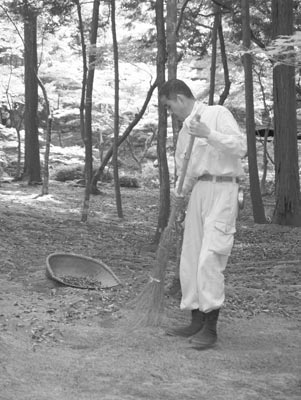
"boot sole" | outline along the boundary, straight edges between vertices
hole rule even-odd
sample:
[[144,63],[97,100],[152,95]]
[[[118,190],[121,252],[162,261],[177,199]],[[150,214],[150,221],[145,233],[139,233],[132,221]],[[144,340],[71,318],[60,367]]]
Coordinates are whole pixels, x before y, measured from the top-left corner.
[[204,347],[200,347],[192,346],[192,349],[196,350],[202,352],[200,351],[204,351],[212,349],[217,345],[214,344],[209,346]]
[[192,341],[190,341],[188,342],[192,344],[192,348],[193,348],[197,350],[203,350],[210,349],[216,346],[217,342],[217,340],[216,340],[212,343],[206,343],[208,344],[203,343],[203,344],[201,343],[197,344],[199,343]]
[[195,335],[195,333],[187,335],[182,334],[178,333],[171,332],[167,331],[165,331],[165,334],[168,336],[176,337],[189,338]]

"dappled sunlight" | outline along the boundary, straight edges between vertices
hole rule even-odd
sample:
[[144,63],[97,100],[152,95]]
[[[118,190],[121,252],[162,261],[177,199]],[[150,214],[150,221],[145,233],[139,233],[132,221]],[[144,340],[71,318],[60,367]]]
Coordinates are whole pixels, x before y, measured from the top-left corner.
[[18,205],[27,207],[39,213],[41,212],[49,214],[58,213],[63,213],[80,214],[83,200],[83,194],[76,190],[73,196],[66,196],[66,191],[61,186],[56,183],[53,187],[49,188],[49,194],[45,195],[41,195],[42,188],[39,185],[38,189],[33,187],[28,186],[20,187],[20,184],[11,184],[0,187],[0,202],[6,203],[6,207],[14,207]]
[[[251,1],[252,52],[244,51],[241,22],[247,2],[213,1],[190,2],[98,1],[0,1],[1,30],[0,61],[0,344],[0,400],[158,400],[211,399],[215,400],[274,399],[299,399],[301,385],[299,367],[301,311],[301,228],[270,223],[254,223],[253,208],[258,207],[257,168],[266,220],[271,223],[276,201],[275,185],[274,140],[272,129],[265,147],[262,136],[267,115],[273,116],[273,66],[261,46],[270,43],[274,25],[269,2]],[[246,100],[249,88],[243,64],[245,52],[252,57],[255,130],[248,139],[250,152],[243,157],[242,164],[245,173],[239,182],[245,193],[244,208],[239,210],[233,248],[224,275],[226,297],[221,311],[217,346],[207,351],[196,351],[188,340],[166,335],[166,329],[186,324],[192,312],[180,310],[181,288],[178,280],[183,228],[180,214],[164,242],[159,240],[170,203],[166,188],[175,186],[175,153],[178,125],[169,115],[165,139],[165,118],[159,105],[164,66],[167,80],[174,73],[189,86],[197,100],[206,103],[224,104],[233,114],[246,138]],[[295,71],[298,94],[297,122],[299,166],[301,175],[301,63]],[[120,284],[109,287],[94,264],[110,267]],[[143,326],[151,304],[153,314],[162,313],[161,326]],[[301,7],[294,0],[295,30],[301,19]],[[281,99],[291,89],[286,78]],[[282,150],[292,151],[290,137]],[[116,32],[118,46],[112,46]],[[163,49],[166,38],[168,45],[167,52]],[[283,136],[290,121],[286,119]],[[160,278],[155,274],[161,264]]]
[[4,193],[0,193],[0,199],[9,199],[11,203],[17,203],[26,204],[36,202],[34,201],[45,203],[52,203],[61,204],[64,202],[55,198],[54,196],[50,195],[42,195],[44,196],[33,194],[29,194],[22,191],[15,191],[9,190]]

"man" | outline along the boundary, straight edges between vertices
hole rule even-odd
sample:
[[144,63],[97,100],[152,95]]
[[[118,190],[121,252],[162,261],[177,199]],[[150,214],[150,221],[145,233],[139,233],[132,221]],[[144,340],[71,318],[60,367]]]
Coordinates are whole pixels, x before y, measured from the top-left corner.
[[185,226],[180,263],[180,278],[182,294],[180,309],[191,311],[191,324],[185,327],[170,329],[165,333],[172,335],[177,335],[190,338],[190,342],[198,349],[204,349],[212,347],[216,343],[217,335],[216,328],[220,309],[224,301],[224,270],[233,245],[238,206],[239,177],[243,175],[241,159],[246,153],[246,142],[234,118],[228,109],[220,105],[209,106],[197,101],[188,86],[182,80],[174,79],[164,83],[159,92],[159,98],[168,111],[181,121],[183,125],[178,137],[175,155],[177,176],[180,176],[185,153],[191,135],[196,137],[190,159],[181,195],[177,196],[177,189],[171,192],[171,202],[178,207],[183,203],[183,197],[191,191],[185,221]]

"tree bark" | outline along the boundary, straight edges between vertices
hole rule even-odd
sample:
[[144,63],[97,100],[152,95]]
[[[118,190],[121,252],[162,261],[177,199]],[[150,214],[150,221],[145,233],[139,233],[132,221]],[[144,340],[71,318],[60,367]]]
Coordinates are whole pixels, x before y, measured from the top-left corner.
[[25,94],[25,115],[24,119],[25,133],[25,158],[24,169],[22,179],[27,179],[29,184],[41,183],[40,156],[39,149],[38,126],[37,118],[38,102],[37,60],[37,17],[33,10],[29,6],[27,0],[24,3],[24,44]]
[[[297,138],[295,72],[293,53],[292,49],[292,57],[276,65],[273,70],[274,123],[275,175],[276,199],[276,205],[273,217],[273,222],[282,225],[288,225],[301,226],[300,186],[299,175]],[[293,35],[293,0],[272,0],[272,19],[273,39],[280,35]]]
[[82,19],[81,6],[79,0],[75,0],[75,2],[77,6],[77,11],[79,23],[79,29],[81,40],[82,55],[83,71],[82,86],[81,95],[80,108],[79,106],[80,112],[80,128],[81,136],[84,143],[85,141],[85,136],[86,138],[85,129],[85,106],[87,78],[87,60],[85,40],[84,33],[84,28]]
[[81,134],[85,148],[85,186],[84,199],[82,211],[81,221],[86,222],[88,217],[93,166],[92,145],[92,108],[93,88],[96,58],[96,48],[99,13],[99,6],[100,0],[94,0],[93,5],[92,18],[90,32],[90,50],[88,58],[88,67],[87,64],[87,57],[81,9],[80,1],[76,0],[77,10],[79,21],[79,27],[81,39],[83,66],[83,74],[82,89],[80,107],[80,122]]
[[99,8],[100,0],[94,0],[90,33],[90,46],[88,54],[88,62],[87,77],[86,86],[85,109],[85,141],[86,169],[86,174],[88,174],[89,184],[90,186],[91,181],[93,165],[92,152],[92,120],[93,88],[95,71],[96,61],[96,48],[98,27],[99,13]]
[[229,94],[231,83],[229,76],[229,72],[228,65],[226,50],[225,45],[223,31],[222,19],[221,17],[220,23],[218,27],[218,33],[220,45],[221,57],[223,66],[224,74],[225,86],[219,100],[219,105],[223,105]]
[[[166,7],[166,41],[167,57],[168,79],[175,79],[177,76],[177,59],[178,61],[177,52],[177,0],[168,0]],[[173,115],[171,117],[172,121],[173,137],[173,148],[176,148],[177,139],[180,128],[179,120]],[[176,171],[174,171],[174,176],[176,179]]]
[[[255,134],[254,111],[253,88],[252,65],[252,59],[250,53],[246,53],[243,55],[243,59],[245,74],[245,89],[246,111],[246,126],[247,136],[248,156],[250,189],[253,211],[253,215],[255,223],[265,223],[266,221],[262,199],[260,189],[257,161],[256,141]],[[246,50],[250,48],[250,29],[249,8],[249,4],[248,0],[241,0],[242,24],[243,44]]]
[[[154,239],[154,243],[158,244],[163,231],[167,224],[170,210],[170,196],[169,173],[167,161],[166,150],[167,122],[167,116],[165,108],[161,104],[158,97],[158,133],[157,148],[159,167],[160,191],[160,201],[158,221],[157,227]],[[157,39],[157,73],[158,87],[160,88],[165,81],[166,44],[165,38],[164,15],[164,2],[161,0],[156,0],[156,17]]]
[[112,34],[113,41],[114,63],[114,75],[115,77],[114,82],[115,86],[114,109],[114,136],[113,157],[114,179],[116,205],[119,219],[123,217],[119,179],[118,168],[118,150],[119,128],[119,69],[118,50],[116,30],[116,20],[115,22],[116,15],[115,0],[111,0],[111,12]]
[[41,80],[37,77],[39,85],[42,90],[44,98],[47,117],[46,135],[45,152],[44,157],[43,180],[42,191],[42,195],[47,195],[49,192],[49,164],[50,146],[51,142],[52,124],[52,117],[48,98],[47,94],[46,89]]
[[215,4],[213,12],[215,13],[212,35],[212,42],[211,40],[212,46],[211,62],[210,73],[210,82],[209,97],[208,104],[213,106],[214,102],[215,84],[216,70],[217,48],[217,43],[218,29],[220,22],[220,7]]

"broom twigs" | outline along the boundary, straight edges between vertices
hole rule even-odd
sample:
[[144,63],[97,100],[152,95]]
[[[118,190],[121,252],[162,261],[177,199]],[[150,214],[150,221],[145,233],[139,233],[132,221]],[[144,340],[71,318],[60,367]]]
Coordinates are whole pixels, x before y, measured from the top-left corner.
[[159,283],[162,281],[158,279],[151,276],[148,278],[150,278],[149,283],[153,283],[154,282]]
[[[176,205],[174,205],[171,210],[167,226],[162,233],[156,255],[156,261],[151,275],[149,281],[144,289],[137,298],[135,313],[135,320],[131,322],[131,327],[146,326],[158,326],[160,323],[163,315],[164,305],[164,285],[167,266],[174,224],[175,224],[177,212],[178,210]],[[194,142],[195,137],[191,135],[186,151],[183,162],[182,170],[177,188],[177,194],[181,195],[190,157]],[[199,115],[195,117],[199,120]]]

